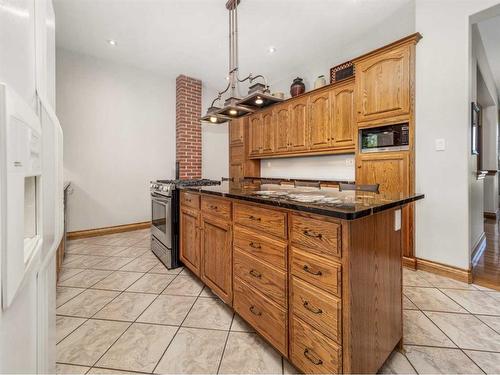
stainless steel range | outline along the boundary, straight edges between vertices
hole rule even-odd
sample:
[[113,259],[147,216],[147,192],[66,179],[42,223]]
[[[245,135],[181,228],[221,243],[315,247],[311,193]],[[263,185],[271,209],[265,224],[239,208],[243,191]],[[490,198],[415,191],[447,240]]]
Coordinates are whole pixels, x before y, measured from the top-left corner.
[[179,223],[180,201],[180,193],[178,187],[185,186],[199,186],[218,185],[222,181],[203,179],[196,179],[186,180],[177,179],[173,180],[159,180],[150,182],[151,200],[151,216],[152,214],[151,223],[151,248],[153,252],[167,268],[171,269],[181,266],[179,258]]

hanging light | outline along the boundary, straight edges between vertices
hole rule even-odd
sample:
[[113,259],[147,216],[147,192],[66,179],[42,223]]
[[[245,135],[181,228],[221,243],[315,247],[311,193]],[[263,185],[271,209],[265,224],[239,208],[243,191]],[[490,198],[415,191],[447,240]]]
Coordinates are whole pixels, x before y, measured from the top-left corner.
[[[253,76],[251,72],[246,78],[239,79],[238,50],[238,35],[237,10],[240,0],[227,0],[226,7],[229,12],[229,70],[227,78],[228,83],[225,89],[219,92],[209,108],[206,115],[201,118],[201,121],[217,124],[223,123],[235,118],[241,117],[251,113],[258,109],[275,103],[283,99],[270,95],[269,87],[264,76],[260,75]],[[247,81],[251,84],[256,80],[260,80],[264,83],[259,82],[254,84],[249,88],[248,95],[242,99],[239,96],[239,85]],[[215,103],[223,101],[223,108],[217,108]],[[223,94],[228,94],[228,98],[223,100]]]

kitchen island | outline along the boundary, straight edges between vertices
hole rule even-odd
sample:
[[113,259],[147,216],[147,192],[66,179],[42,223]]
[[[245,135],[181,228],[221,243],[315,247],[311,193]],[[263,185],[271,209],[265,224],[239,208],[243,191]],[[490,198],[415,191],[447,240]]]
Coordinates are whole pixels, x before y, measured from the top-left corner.
[[402,284],[401,209],[407,204],[423,198],[423,195],[381,194],[350,191],[340,192],[334,188],[317,189],[254,184],[241,188],[232,188],[227,182],[221,185],[188,188],[181,191],[180,238],[180,256],[183,263],[269,342],[299,369],[307,373],[376,373],[394,348],[402,343]]

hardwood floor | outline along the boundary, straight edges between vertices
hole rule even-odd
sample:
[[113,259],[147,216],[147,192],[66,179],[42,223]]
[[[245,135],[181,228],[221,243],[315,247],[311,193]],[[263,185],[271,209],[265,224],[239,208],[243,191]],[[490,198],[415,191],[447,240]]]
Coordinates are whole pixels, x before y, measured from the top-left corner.
[[486,237],[486,246],[481,255],[477,257],[479,259],[473,259],[473,282],[479,285],[498,290],[500,290],[500,226],[497,221],[490,219],[486,219],[484,224]]

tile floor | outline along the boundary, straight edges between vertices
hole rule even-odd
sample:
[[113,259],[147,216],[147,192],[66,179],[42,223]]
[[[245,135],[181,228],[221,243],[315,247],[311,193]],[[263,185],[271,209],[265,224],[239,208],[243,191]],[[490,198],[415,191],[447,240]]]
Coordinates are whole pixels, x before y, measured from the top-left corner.
[[[68,374],[84,373],[99,374],[133,372],[166,374],[173,373],[225,373],[287,374],[298,372],[236,315],[186,270],[167,270],[149,250],[149,229],[127,233],[70,241],[57,289],[57,372]],[[404,270],[404,324],[405,346],[403,352],[394,352],[381,370],[382,373],[500,373],[500,293],[424,272]]]

